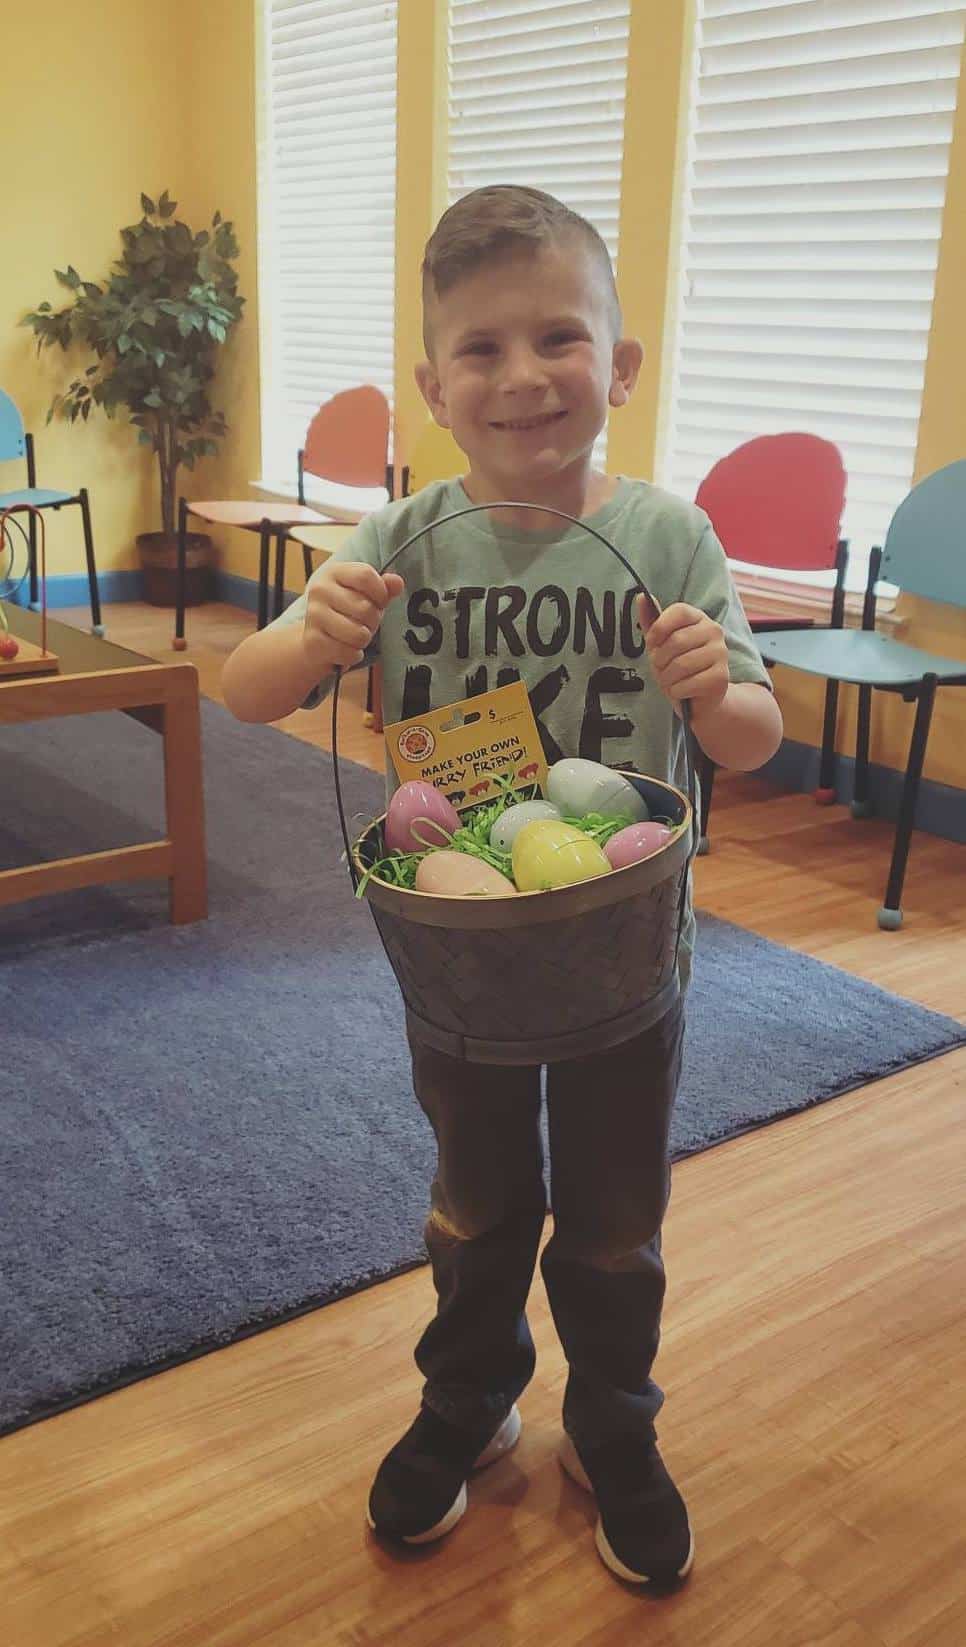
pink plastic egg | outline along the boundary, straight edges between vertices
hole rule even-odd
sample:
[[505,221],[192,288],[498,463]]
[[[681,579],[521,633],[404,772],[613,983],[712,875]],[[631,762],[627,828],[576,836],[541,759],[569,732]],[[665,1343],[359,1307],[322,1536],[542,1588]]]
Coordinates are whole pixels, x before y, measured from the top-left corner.
[[388,851],[421,852],[432,846],[446,846],[460,825],[459,816],[449,800],[432,785],[418,780],[403,783],[393,795],[388,806],[385,825],[385,842]]
[[613,869],[620,869],[642,860],[654,854],[670,839],[672,832],[666,825],[653,821],[645,821],[630,825],[614,834],[604,845],[603,851]]

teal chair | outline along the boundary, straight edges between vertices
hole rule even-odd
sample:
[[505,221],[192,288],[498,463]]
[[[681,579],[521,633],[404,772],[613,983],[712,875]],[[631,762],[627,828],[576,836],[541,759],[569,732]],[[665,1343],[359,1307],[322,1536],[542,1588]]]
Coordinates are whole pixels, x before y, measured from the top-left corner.
[[[870,558],[861,629],[817,628],[795,632],[761,631],[755,636],[766,664],[801,670],[826,680],[833,691],[830,708],[833,729],[839,683],[851,683],[859,688],[856,758],[852,812],[858,819],[869,815],[869,734],[873,691],[892,692],[917,705],[884,904],[877,914],[880,928],[895,931],[902,925],[901,898],[934,699],[939,686],[966,686],[966,658],[953,659],[931,654],[875,632],[876,588],[880,575],[910,594],[966,609],[966,460],[960,460],[928,476],[907,495],[892,520],[883,549],[875,548]],[[823,739],[819,795],[835,789],[835,737]]]
[[[75,493],[37,487],[33,437],[25,431],[21,414],[11,397],[0,389],[0,462],[26,460],[27,486],[23,489],[0,493],[0,510],[52,509],[56,511],[74,505],[81,507],[93,633],[103,635],[99,591],[95,562],[89,500],[86,487]],[[36,517],[31,513],[28,518],[28,537],[30,605],[36,607],[39,600],[36,542]]]

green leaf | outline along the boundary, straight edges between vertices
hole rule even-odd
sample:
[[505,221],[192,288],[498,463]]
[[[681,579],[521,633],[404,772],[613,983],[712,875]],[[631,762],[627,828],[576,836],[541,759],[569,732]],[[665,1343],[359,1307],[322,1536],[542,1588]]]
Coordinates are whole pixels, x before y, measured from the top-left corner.
[[141,205],[145,216],[151,216],[155,215],[156,209],[155,203],[147,195],[142,192],[141,197]]
[[118,352],[122,355],[126,354],[130,349],[132,345],[132,340],[129,334],[123,332],[118,336],[116,345]]
[[170,201],[166,189],[161,195],[158,206],[158,214],[163,218],[171,217],[176,209],[177,203]]

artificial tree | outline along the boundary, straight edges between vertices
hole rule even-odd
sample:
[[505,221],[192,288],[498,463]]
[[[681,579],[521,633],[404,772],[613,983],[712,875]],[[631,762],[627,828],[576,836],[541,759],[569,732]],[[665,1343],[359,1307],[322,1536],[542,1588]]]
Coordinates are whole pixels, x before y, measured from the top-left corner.
[[162,534],[172,543],[175,537],[179,468],[193,469],[200,458],[215,454],[228,426],[209,398],[218,352],[241,316],[244,300],[237,292],[237,273],[231,262],[239,254],[233,226],[215,211],[210,228],[195,233],[174,215],[178,205],[163,192],[157,203],[142,193],[142,220],[121,230],[122,253],[103,284],[82,279],[74,267],[55,271],[57,280],[72,292],[72,300],[57,312],[45,301],[23,318],[37,336],[39,350],[56,345],[67,351],[78,343],[92,352],[96,359],[52,401],[47,421],[59,414],[72,423],[88,419],[95,405],[112,417],[121,409],[138,429],[139,443],[152,447],[159,464]]

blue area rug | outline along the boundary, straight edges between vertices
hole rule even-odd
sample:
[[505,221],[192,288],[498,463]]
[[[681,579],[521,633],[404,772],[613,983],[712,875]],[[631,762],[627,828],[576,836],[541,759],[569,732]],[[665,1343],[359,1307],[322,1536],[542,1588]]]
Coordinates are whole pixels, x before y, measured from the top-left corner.
[[[422,1225],[433,1161],[432,1137],[411,1095],[398,991],[366,907],[355,902],[343,867],[328,757],[271,728],[239,726],[218,706],[203,705],[212,917],[193,928],[170,928],[162,887],[89,890],[0,910],[0,966],[4,1035],[0,1117],[0,1434],[372,1284],[423,1262]],[[672,1133],[679,1157],[817,1103],[966,1041],[964,1027],[725,923],[701,916],[683,1085]],[[115,714],[2,730],[5,805],[0,826],[0,867],[138,840],[162,821],[160,741],[134,722]],[[346,809],[361,822],[381,810],[382,780],[361,768],[345,765]]]

